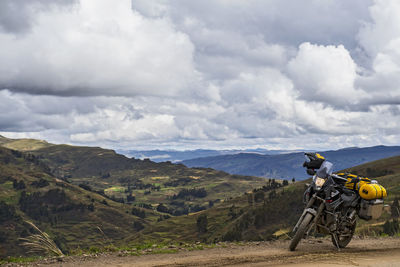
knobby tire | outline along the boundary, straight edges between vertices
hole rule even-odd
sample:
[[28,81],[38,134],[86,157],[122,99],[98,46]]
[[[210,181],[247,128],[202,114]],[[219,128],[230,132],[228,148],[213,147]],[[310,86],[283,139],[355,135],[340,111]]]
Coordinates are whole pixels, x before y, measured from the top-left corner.
[[297,230],[290,244],[290,251],[294,251],[296,248],[301,239],[305,236],[304,235],[310,226],[310,223],[313,218],[313,216],[309,213],[308,213],[304,216],[303,220]]

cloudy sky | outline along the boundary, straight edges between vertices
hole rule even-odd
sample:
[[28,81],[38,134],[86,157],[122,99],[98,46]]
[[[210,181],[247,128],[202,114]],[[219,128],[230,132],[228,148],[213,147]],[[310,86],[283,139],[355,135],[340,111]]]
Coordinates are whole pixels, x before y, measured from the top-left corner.
[[182,149],[205,148],[243,148],[292,149],[296,148],[323,149],[384,144],[400,146],[400,1],[390,0],[151,0],[0,0],[0,134],[9,137],[28,137],[46,139],[50,142],[132,149],[171,148]]

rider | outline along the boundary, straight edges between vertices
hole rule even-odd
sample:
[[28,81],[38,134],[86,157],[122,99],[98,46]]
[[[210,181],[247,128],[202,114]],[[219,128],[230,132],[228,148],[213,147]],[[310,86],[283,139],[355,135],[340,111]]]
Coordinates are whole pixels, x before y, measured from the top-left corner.
[[[307,168],[307,172],[310,176],[311,175],[317,174],[318,177],[326,179],[330,175],[332,174],[333,168],[333,164],[325,159],[323,156],[318,153],[305,153],[306,159],[302,166]],[[315,172],[315,169],[317,169],[317,172]]]
[[[304,165],[302,166],[307,168],[307,173],[310,175],[315,175],[320,178],[326,179],[332,174],[333,170],[333,164],[325,159],[323,156],[318,153],[305,153],[306,161],[302,164]],[[313,191],[312,187],[309,187],[306,191],[304,195],[304,200],[303,198],[304,203],[308,203],[309,199],[312,195]]]

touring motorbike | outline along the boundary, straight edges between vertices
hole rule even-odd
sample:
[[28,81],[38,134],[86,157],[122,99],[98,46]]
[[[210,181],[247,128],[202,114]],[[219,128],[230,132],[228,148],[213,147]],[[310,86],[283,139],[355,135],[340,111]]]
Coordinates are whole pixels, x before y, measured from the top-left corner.
[[[294,251],[301,239],[309,236],[312,231],[326,235],[331,235],[332,244],[339,249],[344,248],[348,245],[352,238],[356,229],[357,217],[366,220],[374,219],[380,217],[383,209],[383,199],[378,198],[367,200],[361,197],[359,193],[355,190],[348,189],[345,185],[349,184],[349,179],[340,175],[332,174],[333,164],[323,167],[316,173],[308,168],[307,172],[313,175],[312,182],[308,186],[304,193],[303,200],[305,204],[305,209],[293,229],[292,233],[294,234],[289,247],[291,251]],[[371,184],[377,184],[375,180],[370,181]]]

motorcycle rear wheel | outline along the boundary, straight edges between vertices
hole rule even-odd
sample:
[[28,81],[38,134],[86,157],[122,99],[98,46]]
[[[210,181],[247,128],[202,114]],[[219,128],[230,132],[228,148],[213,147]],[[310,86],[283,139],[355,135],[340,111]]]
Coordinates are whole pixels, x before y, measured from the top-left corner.
[[313,218],[313,216],[309,213],[307,213],[304,217],[293,238],[292,239],[289,247],[290,251],[294,251],[296,248],[301,239],[305,236],[304,235],[309,228],[310,227],[310,223]]
[[[351,228],[351,232],[350,236],[346,236],[342,237],[339,235],[337,236],[338,242],[339,249],[340,248],[345,248],[350,242],[354,234],[356,226],[356,222],[354,222],[353,226]],[[334,238],[332,235],[332,242],[335,247],[336,245],[336,243]]]

